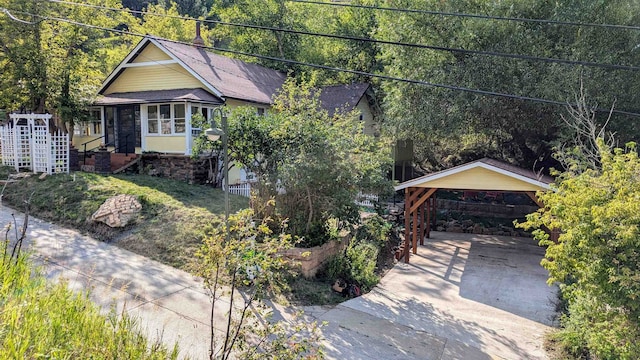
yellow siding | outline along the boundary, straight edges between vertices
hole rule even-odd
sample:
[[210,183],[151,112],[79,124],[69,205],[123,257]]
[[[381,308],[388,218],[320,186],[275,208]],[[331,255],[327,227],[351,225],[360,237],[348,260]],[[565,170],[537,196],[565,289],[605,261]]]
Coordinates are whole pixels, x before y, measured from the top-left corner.
[[148,136],[145,138],[146,144],[145,151],[151,151],[169,153],[177,153],[184,154],[186,149],[186,136]]
[[160,65],[126,68],[109,87],[105,90],[104,94],[139,91],[197,88],[205,87],[202,83],[190,74],[178,64],[171,64],[167,65]]
[[141,63],[153,61],[171,60],[171,57],[154,45],[149,43],[145,48],[131,63]]
[[[84,136],[74,135],[72,141],[72,145],[77,149],[80,151],[84,151],[84,147],[82,144],[90,141],[99,138],[99,136]],[[102,142],[104,142],[104,139],[101,140],[103,141],[97,140],[87,144],[87,150],[90,150],[99,147]]]
[[547,190],[542,188],[514,178],[489,170],[482,168],[474,168],[468,170],[430,181],[415,186],[418,187],[452,189],[483,190],[525,191],[530,191]]
[[237,184],[241,182],[240,168],[236,166],[232,166],[229,170],[229,183],[230,185]]
[[365,97],[359,101],[356,107],[358,111],[362,114],[364,123],[364,134],[373,136],[375,135],[375,131],[373,114]]

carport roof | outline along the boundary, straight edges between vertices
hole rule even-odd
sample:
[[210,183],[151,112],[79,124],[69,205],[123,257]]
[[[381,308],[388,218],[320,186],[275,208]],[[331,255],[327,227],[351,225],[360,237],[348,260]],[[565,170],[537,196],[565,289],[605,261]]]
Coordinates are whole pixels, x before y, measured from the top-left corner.
[[531,170],[523,169],[495,159],[484,158],[475,161],[437,172],[404,182],[395,187],[395,191],[413,187],[487,191],[520,191],[527,192],[550,189],[553,178],[539,174]]

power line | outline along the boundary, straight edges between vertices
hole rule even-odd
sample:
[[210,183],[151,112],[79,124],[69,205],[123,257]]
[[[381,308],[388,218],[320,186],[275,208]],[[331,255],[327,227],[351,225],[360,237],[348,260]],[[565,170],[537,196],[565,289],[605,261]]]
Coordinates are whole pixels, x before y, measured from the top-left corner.
[[[540,98],[510,94],[496,92],[492,91],[468,88],[451,85],[441,84],[412,79],[370,73],[362,71],[340,68],[317,64],[303,62],[275,57],[243,52],[234,50],[218,48],[211,46],[201,46],[201,48],[245,56],[274,61],[322,69],[332,71],[349,73],[383,80],[394,81],[458,91],[487,96],[508,98],[518,100],[530,101],[548,104],[564,106],[571,105],[567,102],[564,102]],[[73,20],[62,18],[52,17],[28,13],[18,11],[14,11],[42,18],[45,20],[52,20],[64,22],[79,26],[135,36],[146,38],[147,35],[132,32],[78,22]],[[640,117],[640,113],[600,108],[593,108],[594,111],[619,114],[623,115]],[[192,44],[179,41],[151,36],[151,38],[182,45],[193,46]],[[204,62],[196,59],[197,61]]]
[[584,27],[599,27],[609,29],[636,30],[640,30],[640,26],[612,24],[592,23],[586,23],[544,19],[535,19],[515,17],[508,17],[485,15],[462,13],[447,12],[427,10],[411,9],[388,7],[383,7],[364,5],[353,4],[341,2],[325,2],[309,0],[285,0],[291,2],[340,7],[345,7],[396,12],[456,17],[473,18],[495,20],[519,22],[540,23],[545,24]]
[[634,71],[640,70],[640,66],[623,65],[564,59],[543,57],[489,51],[471,50],[438,46],[383,40],[360,37],[313,32],[257,25],[226,22],[215,20],[199,20],[194,18],[188,17],[134,10],[113,8],[104,6],[79,3],[61,0],[48,0],[51,2],[69,5],[80,6],[98,9],[144,14],[155,16],[172,18],[176,19],[194,21],[201,21],[221,25],[273,31],[302,35],[315,36],[336,39],[355,41],[367,42],[386,45],[390,45],[433,50],[472,55],[502,57],[520,60],[534,61],[591,67],[619,70]]

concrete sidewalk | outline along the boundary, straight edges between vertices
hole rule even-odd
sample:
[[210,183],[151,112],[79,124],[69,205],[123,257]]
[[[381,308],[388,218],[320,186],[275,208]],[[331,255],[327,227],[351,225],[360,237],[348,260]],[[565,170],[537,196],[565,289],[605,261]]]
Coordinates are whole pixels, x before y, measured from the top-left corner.
[[[103,243],[73,231],[31,217],[28,228],[29,247],[35,251],[35,258],[44,265],[47,277],[52,279],[67,278],[72,289],[92,289],[92,299],[107,310],[115,301],[118,311],[124,309],[137,319],[142,331],[152,340],[160,339],[170,347],[177,343],[180,348],[180,356],[195,359],[208,358],[210,301],[200,279],[184,272],[111,245]],[[376,291],[334,307],[308,307],[303,310],[313,319],[330,322],[323,330],[324,344],[328,359],[484,359],[498,358],[477,347],[467,345],[462,341],[434,335],[410,324],[395,323],[389,315],[378,314],[369,307],[366,311],[361,310],[371,297],[378,302]],[[22,215],[6,207],[0,207],[0,223],[14,223],[11,214],[16,213],[18,220],[18,226],[22,225]],[[277,309],[284,319],[296,310],[281,307]],[[225,324],[225,318],[217,316],[215,324]],[[398,304],[394,302],[391,310],[396,312]]]

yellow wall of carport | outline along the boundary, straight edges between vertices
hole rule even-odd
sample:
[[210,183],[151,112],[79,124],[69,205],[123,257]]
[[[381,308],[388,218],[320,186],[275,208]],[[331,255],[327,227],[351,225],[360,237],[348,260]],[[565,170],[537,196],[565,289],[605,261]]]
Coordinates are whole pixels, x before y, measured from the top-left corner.
[[547,190],[539,186],[487,169],[478,167],[467,170],[417,185],[415,187],[451,189],[479,190],[512,191],[530,191]]

